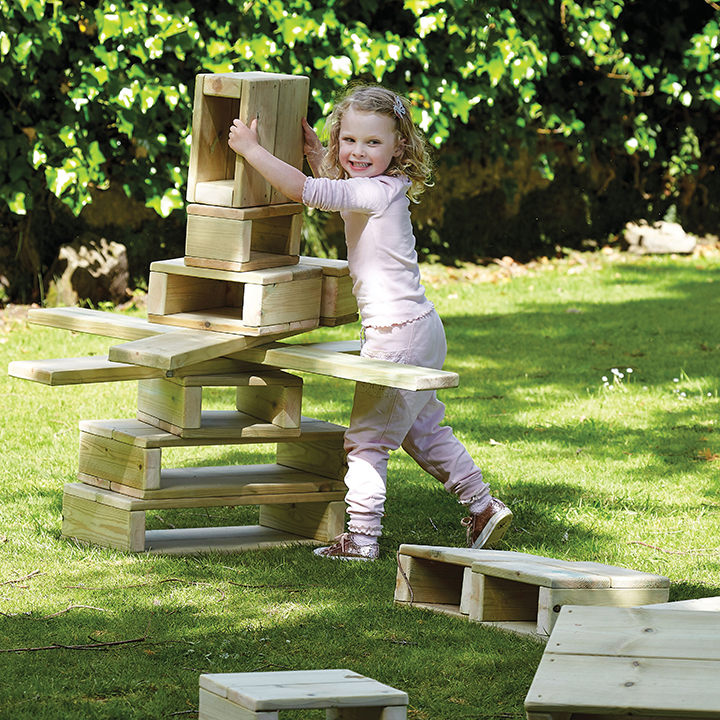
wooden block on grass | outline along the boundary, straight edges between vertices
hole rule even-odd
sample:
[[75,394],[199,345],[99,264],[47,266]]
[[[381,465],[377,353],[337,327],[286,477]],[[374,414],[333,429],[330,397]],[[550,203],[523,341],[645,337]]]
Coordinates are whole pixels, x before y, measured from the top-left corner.
[[529,719],[548,718],[552,720],[593,717],[597,720],[631,716],[643,718],[716,718],[720,704],[720,685],[716,682],[720,668],[720,616],[715,612],[645,608],[617,608],[565,607],[561,612],[525,700],[525,708]]
[[343,501],[333,502],[278,504],[261,505],[259,524],[265,527],[269,527],[300,535],[323,542],[330,542],[344,531],[346,506]]

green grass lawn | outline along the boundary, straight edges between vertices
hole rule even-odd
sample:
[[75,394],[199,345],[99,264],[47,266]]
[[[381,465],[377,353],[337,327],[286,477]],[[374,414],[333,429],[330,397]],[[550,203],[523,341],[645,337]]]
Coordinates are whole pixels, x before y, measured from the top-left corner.
[[[0,717],[20,719],[196,717],[199,674],[290,669],[348,668],[408,692],[411,719],[524,718],[523,702],[543,650],[543,644],[428,611],[392,604],[399,544],[463,545],[462,507],[400,450],[391,457],[381,561],[371,564],[331,562],[317,558],[305,547],[181,558],[130,554],[74,544],[60,537],[63,483],[76,481],[79,420],[134,416],[137,387],[132,383],[53,388],[8,377],[6,367],[13,360],[104,354],[118,341],[45,328],[7,319],[0,334],[2,474],[0,512]],[[511,507],[516,518],[500,549],[618,565],[669,576],[671,600],[720,595],[720,257],[717,252],[686,258],[643,258],[598,252],[524,267],[462,268],[423,267],[426,286],[446,325],[450,349],[446,368],[460,373],[460,387],[441,391],[449,421],[484,471],[493,491]],[[346,425],[354,390],[350,382],[305,375],[304,414]],[[223,447],[164,451],[165,466],[237,464],[271,461],[267,447]],[[152,512],[148,528],[255,523],[256,508]],[[204,408],[232,409],[232,389],[207,389]],[[301,340],[350,339],[358,333],[356,325],[316,331]],[[322,718],[325,714],[292,711],[284,718]]]

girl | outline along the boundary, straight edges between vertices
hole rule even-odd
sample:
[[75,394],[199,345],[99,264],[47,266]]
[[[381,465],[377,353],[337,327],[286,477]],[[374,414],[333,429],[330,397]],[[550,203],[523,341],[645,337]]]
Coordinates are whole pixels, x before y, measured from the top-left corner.
[[[326,211],[340,211],[345,224],[348,264],[363,327],[362,357],[441,369],[446,355],[446,341],[443,326],[421,283],[409,208],[410,198],[415,202],[428,183],[430,163],[424,138],[411,119],[409,101],[386,89],[372,86],[354,89],[337,105],[328,119],[329,141],[327,151],[304,119],[305,154],[315,177],[311,177],[276,158],[257,143],[257,120],[248,127],[236,119],[230,131],[229,144],[281,192],[293,201]],[[468,508],[470,516],[462,521],[467,527],[468,543],[473,549],[496,545],[510,524],[512,513],[503,503],[491,496],[481,472],[449,426],[440,426],[445,409],[434,391],[407,391],[358,382],[350,422],[345,438],[348,463],[346,478],[349,521],[346,532],[331,546],[314,550],[319,556],[352,560],[375,560],[379,554],[378,543],[386,493],[386,477],[389,452],[401,446],[421,467],[445,485]]]

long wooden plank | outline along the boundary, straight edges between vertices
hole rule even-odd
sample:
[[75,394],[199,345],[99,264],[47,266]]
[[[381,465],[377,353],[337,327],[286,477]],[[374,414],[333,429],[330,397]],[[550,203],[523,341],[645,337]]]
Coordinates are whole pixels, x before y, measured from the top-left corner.
[[317,348],[279,343],[271,343],[232,354],[231,357],[290,370],[310,372],[342,379],[346,379],[416,391],[456,387],[459,383],[459,377],[457,373],[346,355],[342,355]]
[[687,659],[649,659],[643,656],[633,659],[622,657],[557,655],[545,653],[525,701],[525,707],[528,712],[560,712],[567,711],[603,715],[673,715],[678,717],[717,718],[720,705],[719,662]]
[[130,340],[134,340],[172,333],[174,329],[149,323],[143,318],[138,318],[116,313],[107,312],[75,307],[60,308],[32,309],[28,311],[28,319],[30,323],[78,332]]
[[[720,617],[719,613],[687,610],[668,611],[651,607],[618,608],[614,607],[575,607],[563,607],[546,652],[574,655],[613,655],[631,657],[696,660],[700,659],[720,661]],[[720,673],[720,663],[716,669]]]

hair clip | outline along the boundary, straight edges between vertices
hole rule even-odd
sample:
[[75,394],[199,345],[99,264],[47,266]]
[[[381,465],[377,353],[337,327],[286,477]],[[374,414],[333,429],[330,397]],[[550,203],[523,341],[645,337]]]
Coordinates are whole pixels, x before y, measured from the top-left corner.
[[398,119],[402,119],[406,114],[406,109],[400,97],[396,95],[393,106],[393,110]]

